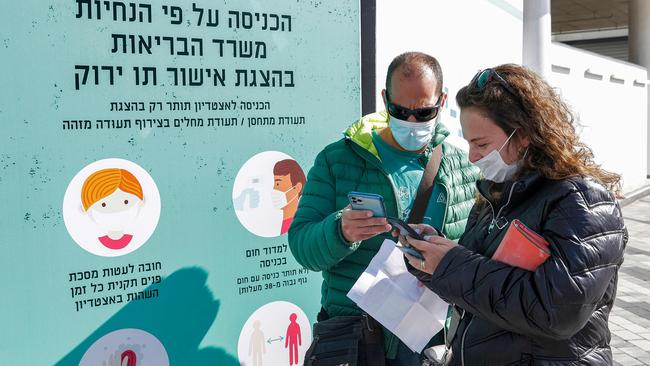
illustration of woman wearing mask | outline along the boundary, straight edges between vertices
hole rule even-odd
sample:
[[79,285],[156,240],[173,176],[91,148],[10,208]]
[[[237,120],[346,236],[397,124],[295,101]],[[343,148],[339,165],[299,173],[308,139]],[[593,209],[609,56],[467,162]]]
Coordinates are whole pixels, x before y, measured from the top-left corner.
[[98,237],[98,241],[107,248],[117,250],[124,248],[131,242],[133,236],[126,232],[130,224],[134,222],[137,217],[144,202],[143,191],[140,183],[134,175],[125,169],[111,168],[97,171],[89,176],[84,182],[81,193],[83,209],[89,216],[106,234]]
[[306,178],[303,171],[297,162],[292,159],[285,159],[276,163],[273,170],[274,178],[274,188],[272,192],[272,199],[273,207],[283,211],[283,218],[280,235],[287,233],[297,210],[300,197],[302,193]]

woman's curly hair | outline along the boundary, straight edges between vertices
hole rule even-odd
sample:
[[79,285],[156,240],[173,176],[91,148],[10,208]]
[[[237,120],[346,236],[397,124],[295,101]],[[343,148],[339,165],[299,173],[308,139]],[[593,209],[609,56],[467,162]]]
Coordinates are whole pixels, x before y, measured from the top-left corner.
[[621,197],[621,176],[605,170],[593,161],[593,151],[579,139],[574,126],[574,116],[567,105],[553,88],[533,71],[515,64],[505,64],[493,68],[506,82],[511,90],[503,86],[496,76],[492,76],[480,89],[475,79],[457,93],[456,98],[459,108],[475,107],[492,120],[509,136],[515,129],[530,141],[520,174],[530,171],[539,171],[545,178],[557,180],[575,176],[592,177],[602,184],[617,196]]

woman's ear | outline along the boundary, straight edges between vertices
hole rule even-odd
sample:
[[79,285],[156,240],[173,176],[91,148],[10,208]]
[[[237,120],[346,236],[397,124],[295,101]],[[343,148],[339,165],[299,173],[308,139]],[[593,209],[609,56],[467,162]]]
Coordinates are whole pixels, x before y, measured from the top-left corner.
[[529,147],[530,143],[530,139],[526,136],[523,136],[519,138],[519,142],[520,146],[524,148],[525,149]]
[[526,136],[521,136],[523,137],[518,137],[517,141],[518,149],[518,153],[521,159],[522,158],[523,158],[527,152],[530,145],[530,139]]

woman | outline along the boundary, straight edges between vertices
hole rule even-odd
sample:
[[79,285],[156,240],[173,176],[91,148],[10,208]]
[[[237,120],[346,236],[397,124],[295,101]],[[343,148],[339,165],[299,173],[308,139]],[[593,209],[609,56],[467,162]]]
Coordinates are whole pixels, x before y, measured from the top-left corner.
[[[603,170],[594,163],[591,150],[578,140],[570,111],[551,87],[533,72],[517,65],[504,65],[480,72],[456,95],[464,137],[469,143],[469,159],[482,170],[484,178],[477,182],[479,195],[469,217],[465,232],[457,243],[438,236],[427,237],[425,242],[402,236],[401,242],[407,242],[423,254],[424,261],[407,254],[408,269],[433,291],[452,305],[452,320],[446,337],[447,349],[444,364],[453,365],[611,365],[610,334],[607,322],[615,298],[618,270],[622,262],[627,235],[620,209],[615,197],[620,191],[620,176]],[[532,272],[491,259],[514,218],[547,240],[550,257]],[[433,235],[432,227],[419,225],[420,230]]]
[[131,241],[133,236],[126,231],[136,219],[143,204],[144,197],[141,185],[137,178],[127,170],[115,168],[110,168],[97,171],[90,175],[84,182],[81,194],[83,209],[99,227],[104,234],[96,239],[105,247],[114,250],[124,249]]

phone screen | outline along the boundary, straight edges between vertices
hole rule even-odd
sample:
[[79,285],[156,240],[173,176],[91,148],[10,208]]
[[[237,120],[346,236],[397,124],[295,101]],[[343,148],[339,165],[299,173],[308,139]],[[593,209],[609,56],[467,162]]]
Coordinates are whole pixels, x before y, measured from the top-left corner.
[[417,232],[404,221],[396,218],[386,218],[390,224],[399,230],[401,235],[410,236],[418,240],[424,240],[423,236]]

